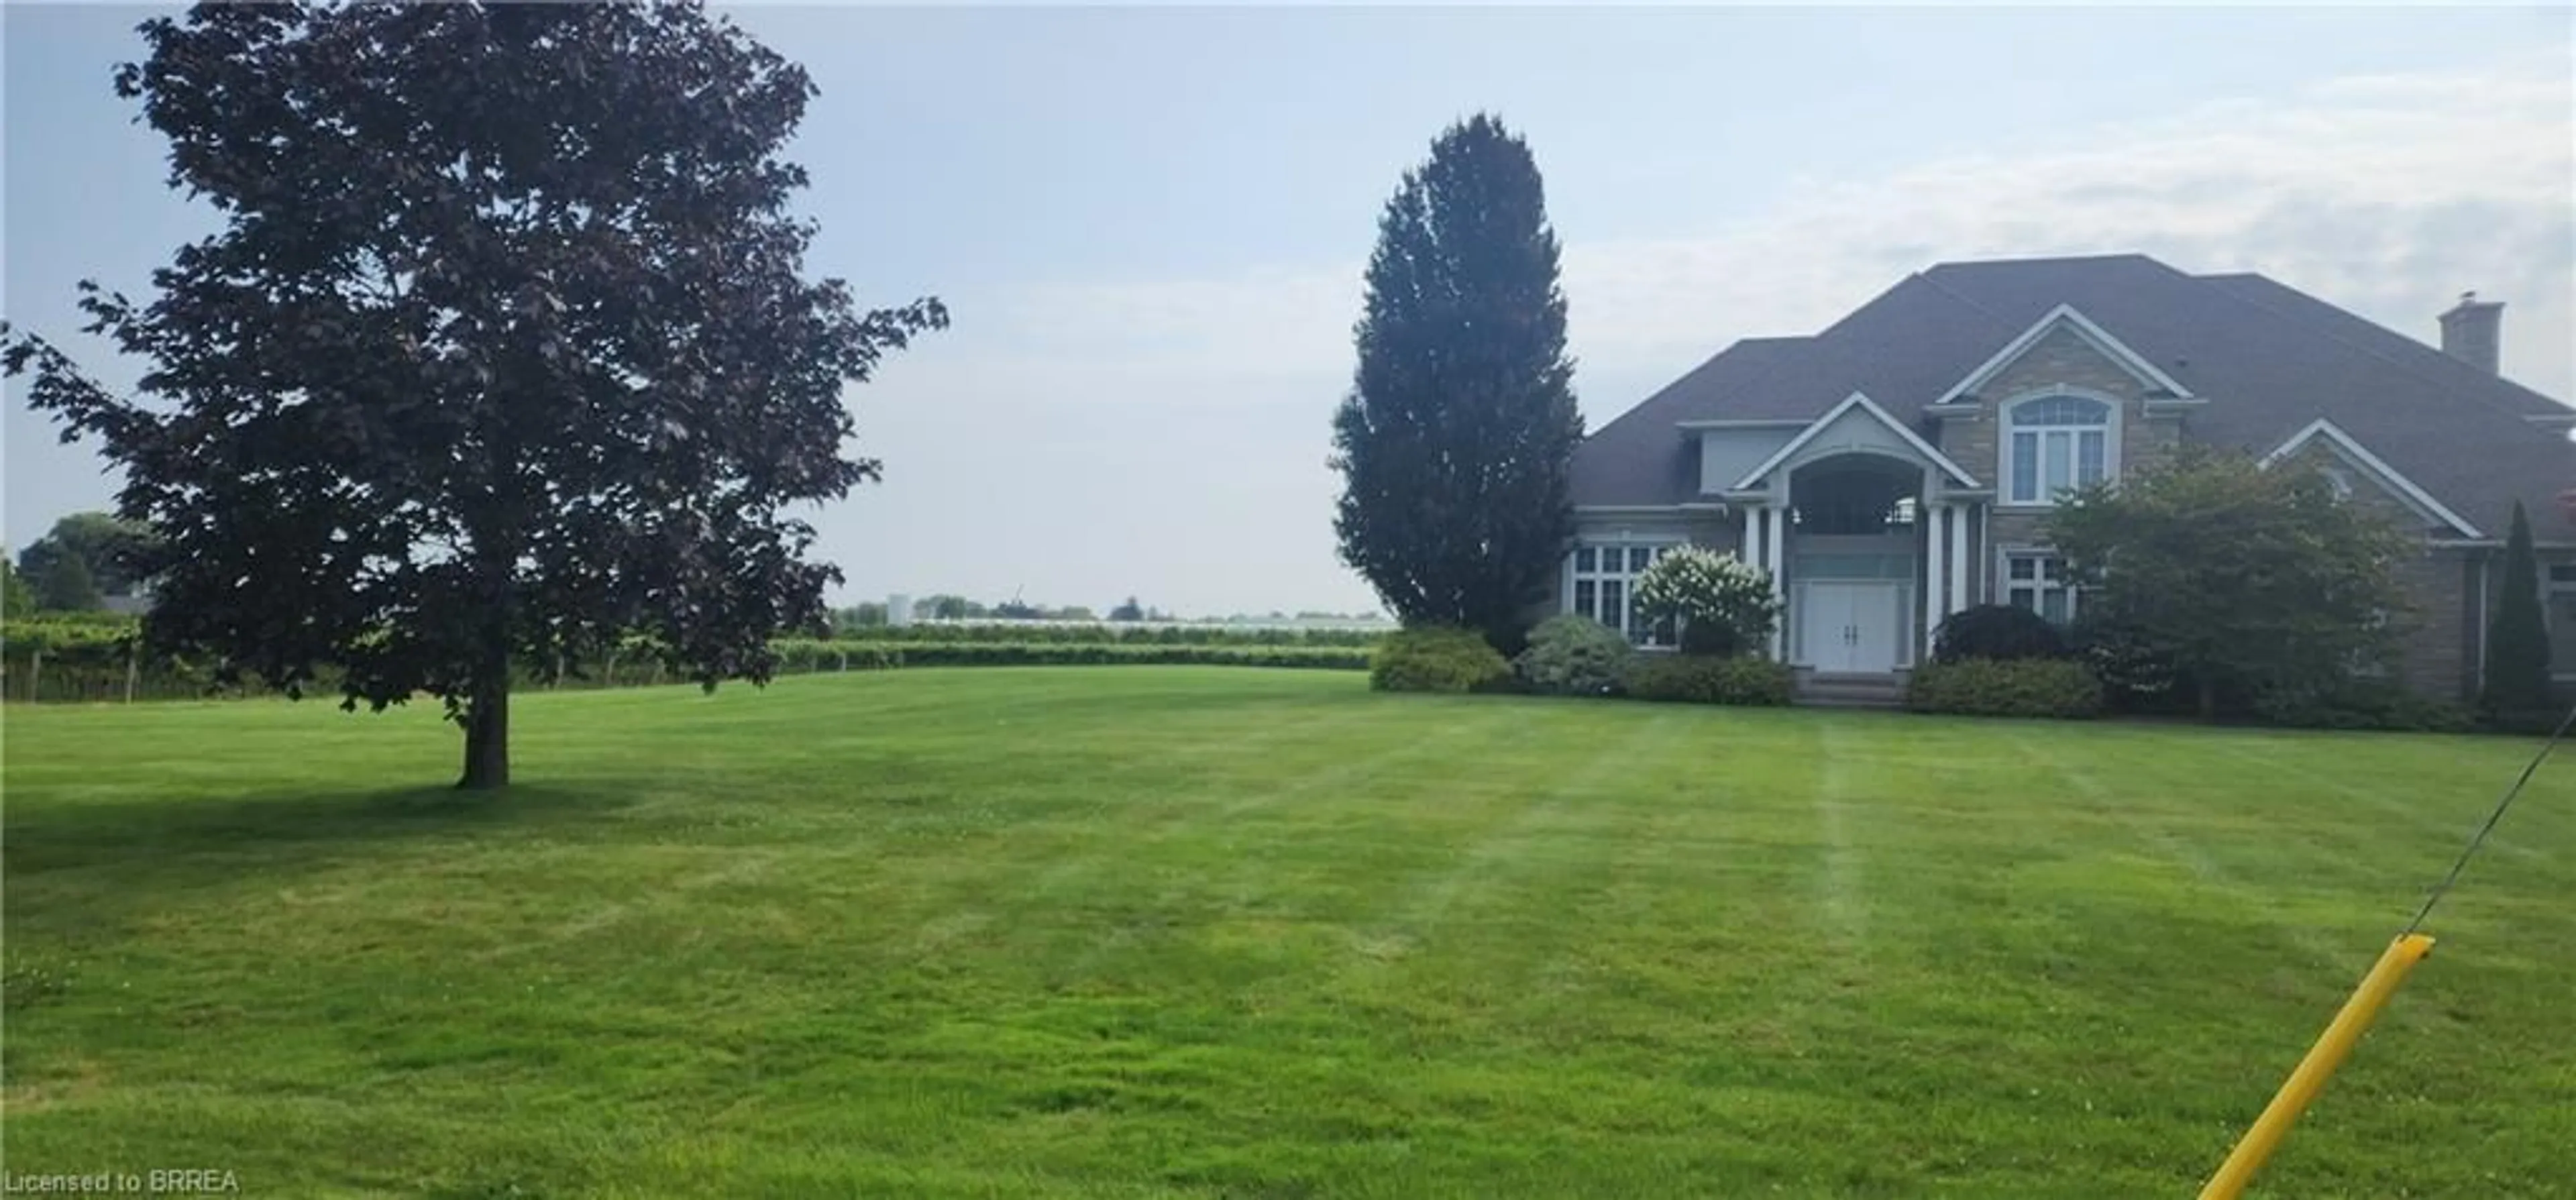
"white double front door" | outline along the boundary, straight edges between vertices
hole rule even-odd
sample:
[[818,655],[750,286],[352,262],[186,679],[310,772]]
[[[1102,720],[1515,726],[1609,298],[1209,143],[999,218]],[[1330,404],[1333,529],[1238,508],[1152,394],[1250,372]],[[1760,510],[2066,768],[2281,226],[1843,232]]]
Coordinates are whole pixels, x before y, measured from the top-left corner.
[[1802,662],[1822,673],[1892,673],[1898,662],[1900,585],[1890,582],[1813,582],[1800,586],[1800,606],[1793,618],[1798,628]]

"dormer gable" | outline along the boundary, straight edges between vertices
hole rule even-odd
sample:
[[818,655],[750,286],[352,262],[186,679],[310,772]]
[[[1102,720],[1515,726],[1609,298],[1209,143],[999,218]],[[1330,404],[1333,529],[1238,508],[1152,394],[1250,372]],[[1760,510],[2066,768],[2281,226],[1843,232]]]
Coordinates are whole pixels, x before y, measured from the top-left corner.
[[1979,398],[1997,398],[1990,389],[2002,381],[2015,392],[2027,389],[2009,384],[2008,377],[2028,373],[2012,371],[2027,357],[2052,351],[2062,356],[2080,345],[2128,376],[2136,394],[2144,399],[2158,401],[2188,401],[2196,399],[2187,387],[2069,304],[2059,304],[1943,393],[1932,405],[1936,409],[1974,403]]

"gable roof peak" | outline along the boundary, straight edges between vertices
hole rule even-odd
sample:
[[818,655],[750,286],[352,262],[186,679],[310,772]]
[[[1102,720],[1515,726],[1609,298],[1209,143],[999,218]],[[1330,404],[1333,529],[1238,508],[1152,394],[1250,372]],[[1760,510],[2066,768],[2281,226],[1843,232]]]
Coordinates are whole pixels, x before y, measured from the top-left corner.
[[2473,540],[2485,537],[2480,530],[2371,451],[2327,417],[2314,420],[2258,460],[2266,469],[2287,459],[2312,442],[2322,439],[2340,452],[2340,456],[2375,476],[2381,485],[2400,497],[2431,523],[2444,525],[2457,535]]
[[2069,304],[2060,302],[1941,395],[1934,404],[1949,404],[1971,395],[2051,333],[2061,328],[2069,329],[2099,353],[2132,376],[2171,399],[2190,399],[2193,395],[2189,388]]
[[1819,417],[1757,466],[1746,472],[1731,490],[1743,490],[1756,487],[1763,478],[1790,461],[1801,450],[1821,436],[1843,416],[1856,409],[1894,433],[1928,464],[1947,475],[1954,486],[1974,489],[1982,486],[1975,477],[1859,390],[1855,390],[1828,412]]

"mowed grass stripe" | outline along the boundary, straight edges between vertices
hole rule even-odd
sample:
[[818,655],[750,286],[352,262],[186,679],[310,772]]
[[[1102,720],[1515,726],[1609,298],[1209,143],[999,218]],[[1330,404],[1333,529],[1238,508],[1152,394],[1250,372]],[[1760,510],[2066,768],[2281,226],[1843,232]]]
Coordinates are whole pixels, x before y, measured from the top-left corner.
[[[430,710],[363,717],[276,703],[8,711],[6,1147],[12,1172],[180,1160],[232,1166],[256,1195],[1169,1196],[2171,1196],[2195,1186],[2448,857],[2530,742],[1989,722],[1504,698],[1374,696],[1354,676],[1176,666],[799,675],[770,687],[529,694],[517,709],[522,788],[494,803],[445,793],[457,746]],[[2435,925],[2445,941],[2266,1177],[2267,1196],[2565,1195],[2576,1128],[2576,1027],[2563,980],[2576,950],[2576,789],[2553,767]]]

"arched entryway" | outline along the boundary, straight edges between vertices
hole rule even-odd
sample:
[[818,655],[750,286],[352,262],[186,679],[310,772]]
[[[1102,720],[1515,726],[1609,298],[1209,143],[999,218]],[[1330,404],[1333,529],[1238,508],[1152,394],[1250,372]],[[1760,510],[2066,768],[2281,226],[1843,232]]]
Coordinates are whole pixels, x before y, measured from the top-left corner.
[[1790,509],[1787,543],[1787,650],[1790,661],[1823,674],[1883,675],[1912,664],[1917,654],[1921,529],[1927,471],[1921,464],[1882,453],[1854,452],[1819,457],[1796,468],[1789,477]]

